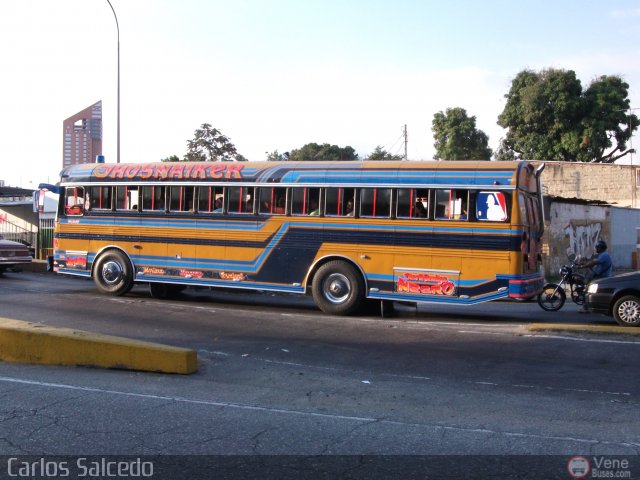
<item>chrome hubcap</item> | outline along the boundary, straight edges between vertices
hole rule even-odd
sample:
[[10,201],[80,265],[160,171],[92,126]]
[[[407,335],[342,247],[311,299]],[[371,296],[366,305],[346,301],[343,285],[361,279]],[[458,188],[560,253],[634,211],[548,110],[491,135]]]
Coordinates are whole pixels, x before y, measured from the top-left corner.
[[351,285],[349,280],[345,275],[338,273],[334,273],[329,275],[325,282],[324,295],[327,300],[333,304],[341,304],[347,300],[351,291]]
[[118,263],[114,261],[110,261],[105,263],[102,267],[102,277],[106,283],[111,284],[117,283],[122,277],[123,271],[122,266]]

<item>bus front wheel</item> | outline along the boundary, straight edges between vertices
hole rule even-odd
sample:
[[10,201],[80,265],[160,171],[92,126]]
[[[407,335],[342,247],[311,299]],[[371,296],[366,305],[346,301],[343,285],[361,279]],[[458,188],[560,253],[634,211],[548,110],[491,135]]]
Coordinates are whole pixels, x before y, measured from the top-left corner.
[[133,272],[133,268],[127,257],[120,251],[112,250],[100,256],[94,270],[94,282],[98,290],[102,293],[117,296],[125,295],[132,287],[134,282]]
[[358,310],[364,299],[365,288],[363,279],[359,272],[351,265],[342,261],[331,261],[320,267],[314,277],[312,285],[312,291],[314,302],[323,312],[336,315],[349,315]]

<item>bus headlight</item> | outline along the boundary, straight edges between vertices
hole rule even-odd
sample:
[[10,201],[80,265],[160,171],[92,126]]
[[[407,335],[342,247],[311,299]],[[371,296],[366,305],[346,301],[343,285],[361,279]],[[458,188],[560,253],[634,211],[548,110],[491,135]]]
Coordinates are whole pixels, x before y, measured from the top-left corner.
[[587,291],[589,294],[593,294],[597,293],[598,289],[598,284],[596,283],[591,283],[593,284],[589,284]]

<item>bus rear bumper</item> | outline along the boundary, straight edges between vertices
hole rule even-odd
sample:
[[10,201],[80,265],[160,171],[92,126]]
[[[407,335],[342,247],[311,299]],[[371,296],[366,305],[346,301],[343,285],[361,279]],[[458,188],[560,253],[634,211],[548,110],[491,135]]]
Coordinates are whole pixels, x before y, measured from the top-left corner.
[[539,294],[543,290],[544,282],[544,277],[537,274],[530,276],[523,276],[516,278],[509,279],[508,290],[508,297],[512,299],[529,299]]

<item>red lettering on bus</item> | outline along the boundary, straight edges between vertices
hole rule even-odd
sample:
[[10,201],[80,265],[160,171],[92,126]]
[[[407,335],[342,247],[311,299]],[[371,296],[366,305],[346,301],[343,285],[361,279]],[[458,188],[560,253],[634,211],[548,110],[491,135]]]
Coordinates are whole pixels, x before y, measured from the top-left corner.
[[207,174],[206,165],[202,164],[197,164],[199,165],[194,166],[191,171],[191,179],[201,179],[203,180],[207,178]]
[[165,164],[161,164],[163,165],[158,165],[155,170],[153,177],[156,179],[166,179],[171,169],[171,165]]
[[125,173],[126,178],[128,179],[132,179],[139,175],[138,174],[140,169],[141,168],[137,165],[133,165],[128,167]]
[[111,170],[109,174],[110,178],[116,178],[123,179],[125,174],[127,167],[128,166],[124,165],[120,164],[121,165],[115,165]]
[[152,165],[147,164],[143,164],[140,168],[139,173],[139,177],[142,179],[146,179],[151,178],[154,172],[154,169]]
[[218,179],[223,177],[223,173],[226,169],[226,165],[221,162],[220,162],[215,165],[210,166],[209,169],[209,177],[211,178]]
[[[455,292],[455,285],[445,277],[425,274],[417,274],[407,273],[399,277],[398,276],[397,290],[400,294],[404,292],[413,293],[436,295],[452,296]],[[435,283],[423,283],[423,281],[418,279],[422,277],[427,279],[428,277],[442,279]]]
[[230,178],[241,179],[242,177],[241,172],[243,168],[242,164],[235,163],[228,166],[227,169],[226,173],[225,178],[230,179]]
[[95,168],[93,174],[96,178],[100,178],[100,179],[108,177],[112,167],[111,165],[102,165],[100,166]]
[[180,180],[183,179],[184,169],[184,165],[173,165],[169,173],[168,177]]

